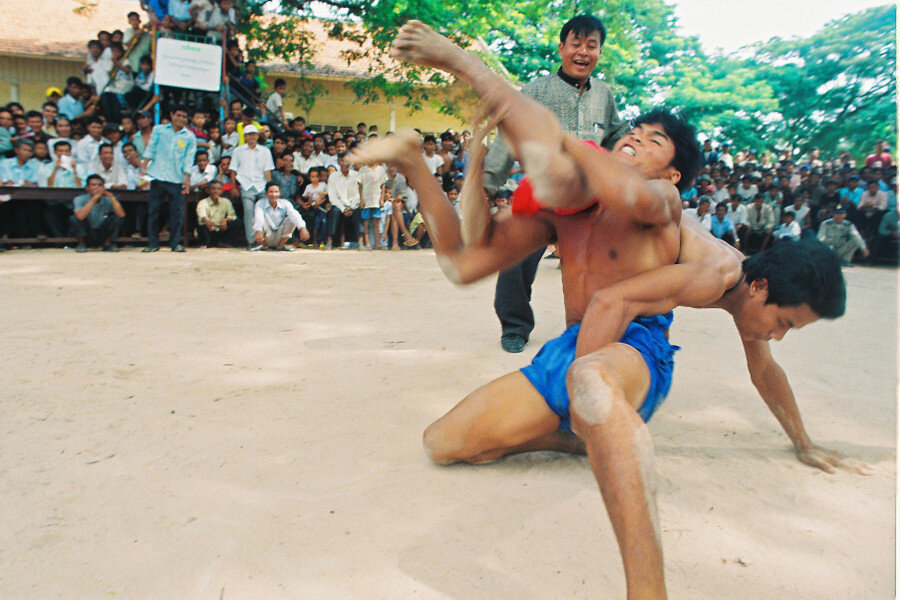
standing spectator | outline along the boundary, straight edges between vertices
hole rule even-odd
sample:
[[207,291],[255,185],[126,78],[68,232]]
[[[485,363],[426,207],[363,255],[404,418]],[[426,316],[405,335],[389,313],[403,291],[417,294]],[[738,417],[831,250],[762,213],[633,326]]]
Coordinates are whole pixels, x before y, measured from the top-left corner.
[[287,86],[284,79],[279,78],[274,81],[274,90],[265,102],[266,116],[269,122],[274,124],[278,130],[283,130],[286,126],[286,118],[285,118],[283,97],[287,90]]
[[361,185],[361,219],[363,227],[363,243],[365,249],[375,249],[378,245],[379,224],[383,194],[382,190],[387,179],[387,169],[385,165],[370,166],[366,165],[359,170]]
[[300,240],[305,241],[309,239],[309,233],[302,218],[289,201],[280,198],[279,186],[274,182],[269,182],[266,186],[264,199],[259,200],[255,206],[253,226],[255,244],[250,251],[257,251],[267,248],[278,250],[293,251],[292,247],[287,245],[287,241],[291,238],[295,229],[299,231]]
[[148,214],[148,245],[142,252],[154,252],[159,250],[159,225],[160,211],[164,202],[168,202],[170,247],[173,252],[184,252],[185,248],[181,241],[184,212],[184,194],[188,194],[190,187],[190,173],[196,148],[196,138],[187,128],[188,112],[186,107],[177,105],[170,112],[170,123],[158,125],[153,128],[149,144],[143,155],[144,160],[143,169],[153,179],[150,186]]
[[[328,193],[326,181],[326,170],[322,167],[313,167],[308,174],[309,183],[304,190],[302,197],[309,205],[315,216],[314,222],[313,244],[319,244],[319,248],[331,249],[337,224],[340,218],[340,212],[328,199]],[[321,243],[325,238],[325,246]]]
[[268,149],[258,144],[258,131],[255,125],[247,124],[243,132],[246,142],[235,149],[231,159],[230,169],[232,178],[240,185],[246,241],[250,248],[254,243],[254,232],[253,223],[255,206],[258,200],[263,199],[266,183],[271,181],[274,164],[271,153]]
[[[425,135],[423,142],[423,152],[425,162],[432,174],[439,174],[445,162],[443,158],[435,152],[436,148],[436,138],[432,135]],[[341,152],[338,148],[337,152]]]
[[[590,15],[580,15],[568,21],[561,29],[558,47],[561,65],[557,73],[536,79],[523,87],[521,92],[547,107],[559,120],[564,131],[582,140],[591,140],[608,148],[629,129],[629,125],[618,118],[614,97],[610,87],[599,79],[591,77],[598,61],[606,36],[606,30],[600,19]],[[495,311],[501,323],[501,346],[507,352],[522,352],[534,327],[534,316],[530,304],[531,288],[543,250],[538,250],[519,264],[503,272],[498,276],[494,302]],[[506,183],[513,161],[502,139],[496,139],[490,148],[484,162],[485,187],[490,197]]]
[[196,209],[198,220],[198,228],[201,247],[215,246],[222,241],[234,246],[237,240],[238,232],[237,217],[232,204],[228,199],[221,196],[222,184],[218,181],[211,181],[208,187],[209,196],[199,202]]
[[149,144],[152,136],[153,129],[153,125],[150,113],[146,111],[142,111],[136,115],[136,123],[138,130],[130,139],[138,153],[143,156],[144,152]]
[[852,260],[857,250],[862,251],[865,257],[869,257],[869,252],[863,239],[854,225],[846,219],[847,211],[845,205],[839,204],[833,209],[833,217],[823,222],[819,228],[818,239],[827,245],[839,255],[845,266],[852,266]]
[[343,153],[338,156],[339,170],[329,175],[327,183],[329,200],[340,212],[342,217],[345,246],[350,247],[356,246],[361,248],[362,238],[360,230],[360,219],[361,183],[359,173],[351,169],[347,155]]
[[91,175],[87,177],[86,193],[78,196],[73,201],[74,213],[69,221],[78,239],[77,252],[85,252],[88,244],[101,244],[104,251],[118,252],[117,240],[125,213],[121,205],[112,193],[104,189],[102,178],[98,175]]
[[221,138],[222,157],[231,157],[235,148],[241,144],[241,136],[236,129],[237,124],[234,118],[228,117],[223,121],[223,130]]
[[729,143],[722,143],[720,149],[718,160],[723,164],[730,170],[734,170],[734,161],[733,157],[730,152],[730,147],[731,147]]
[[718,153],[713,149],[712,144],[710,139],[706,139],[703,144],[701,153],[702,157],[703,165],[713,165],[717,164],[719,160]]

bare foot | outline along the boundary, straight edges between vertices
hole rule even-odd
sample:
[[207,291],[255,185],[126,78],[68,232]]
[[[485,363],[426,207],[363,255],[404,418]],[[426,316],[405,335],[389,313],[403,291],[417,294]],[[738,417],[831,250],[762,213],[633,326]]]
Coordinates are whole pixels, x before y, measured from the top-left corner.
[[365,142],[353,150],[350,155],[350,164],[361,165],[375,165],[385,163],[398,168],[401,172],[417,159],[421,160],[422,153],[419,133],[411,129],[405,128],[400,130],[393,135],[375,139]]
[[391,54],[395,57],[405,61],[442,70],[456,75],[468,59],[468,53],[445,37],[439,34],[423,22],[416,20],[410,20],[400,28],[393,42]]

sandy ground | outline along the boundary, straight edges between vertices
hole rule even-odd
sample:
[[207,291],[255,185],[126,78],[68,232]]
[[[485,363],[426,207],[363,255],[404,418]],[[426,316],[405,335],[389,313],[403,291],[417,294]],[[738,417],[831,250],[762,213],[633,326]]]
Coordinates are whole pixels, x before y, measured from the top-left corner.
[[[563,327],[559,273],[553,261],[543,261],[534,290],[538,327],[522,356],[502,353],[492,307],[493,282],[457,289],[443,278],[430,251],[251,253],[235,250],[109,254],[45,250],[0,254],[0,305],[4,315],[0,338],[0,597],[6,600],[31,598],[314,599],[501,599],[624,598],[624,579],[611,527],[585,458],[543,453],[508,458],[492,465],[440,467],[430,463],[421,449],[421,430],[475,387],[522,365]],[[894,270],[848,269],[848,315],[789,334],[773,351],[788,373],[813,440],[871,463],[874,475],[826,474],[799,463],[778,425],[750,385],[736,335],[725,313],[680,309],[671,336],[681,346],[672,395],[650,424],[656,446],[660,514],[670,597],[697,599],[885,599],[895,597],[897,282]]]

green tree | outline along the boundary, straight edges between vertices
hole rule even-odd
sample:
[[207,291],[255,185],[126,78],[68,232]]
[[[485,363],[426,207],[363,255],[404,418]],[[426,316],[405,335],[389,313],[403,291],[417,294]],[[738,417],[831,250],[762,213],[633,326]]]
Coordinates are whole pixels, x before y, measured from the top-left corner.
[[896,90],[896,6],[889,5],[869,9],[837,19],[809,38],[796,40],[775,39],[758,47],[752,61],[759,70],[759,77],[771,85],[778,100],[778,118],[770,125],[781,140],[804,151],[819,147],[828,153],[838,148],[848,149],[858,157],[871,150],[878,138],[892,140],[897,138]]

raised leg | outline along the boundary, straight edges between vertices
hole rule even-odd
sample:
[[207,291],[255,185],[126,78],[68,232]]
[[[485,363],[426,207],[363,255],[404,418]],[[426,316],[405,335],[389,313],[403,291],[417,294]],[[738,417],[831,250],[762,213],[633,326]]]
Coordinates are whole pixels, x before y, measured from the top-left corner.
[[647,428],[636,412],[649,387],[650,373],[641,355],[631,347],[621,344],[614,344],[573,362],[567,377],[567,386],[570,398],[570,413],[573,430],[585,443],[590,464],[596,478],[616,536],[625,568],[628,599],[665,599],[666,595],[655,494],[655,474],[653,470],[653,445]]
[[392,53],[400,59],[445,71],[470,85],[480,97],[488,113],[502,117],[499,127],[512,154],[518,156],[533,185],[535,196],[546,205],[553,207],[583,206],[587,193],[579,168],[563,151],[562,142],[564,134],[555,116],[544,106],[518,92],[497,74],[492,71],[474,54],[467,52],[420,21],[412,20],[401,27],[393,44]]

